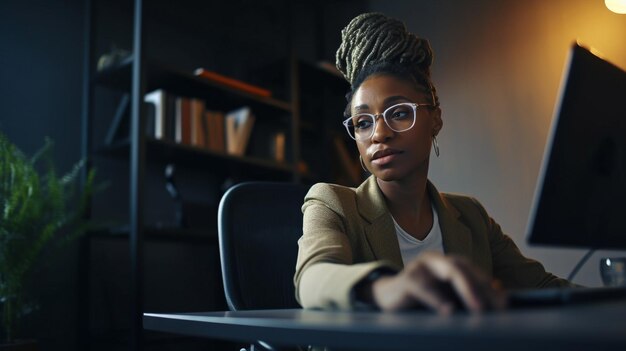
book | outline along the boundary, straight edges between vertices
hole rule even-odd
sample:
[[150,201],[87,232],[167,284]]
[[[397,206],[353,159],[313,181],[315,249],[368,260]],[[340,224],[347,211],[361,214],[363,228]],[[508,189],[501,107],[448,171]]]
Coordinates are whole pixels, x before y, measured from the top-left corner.
[[285,150],[286,136],[284,132],[278,132],[273,135],[272,146],[272,150],[273,156],[275,161],[281,163],[285,161]]
[[212,118],[212,111],[208,110],[205,110],[202,116],[201,121],[201,132],[203,135],[205,148],[210,149],[208,150],[213,150],[212,130],[211,125],[212,123],[210,119]]
[[254,114],[249,114],[247,119],[243,123],[243,124],[238,127],[237,140],[237,145],[236,154],[241,156],[245,154],[250,138],[253,126],[256,118]]
[[226,150],[228,154],[240,156],[244,155],[246,150],[254,123],[255,117],[251,112],[249,107],[243,107],[230,112],[225,116],[226,126],[226,144],[227,146]]
[[176,107],[174,128],[175,130],[175,136],[174,141],[178,143],[190,145],[191,143],[192,126],[191,125],[191,99],[184,97],[176,97]]
[[225,85],[251,94],[258,95],[264,97],[271,97],[271,91],[233,78],[222,75],[212,71],[207,70],[203,68],[199,68],[194,71],[195,75],[212,81],[220,83]]
[[235,154],[236,144],[236,119],[229,114],[225,116],[225,122],[226,144],[226,153],[231,154]]
[[207,147],[211,150],[220,153],[224,153],[226,148],[225,147],[225,137],[224,114],[219,111],[215,111],[207,110],[205,113],[206,118],[205,119],[207,127],[207,132],[204,134],[207,135]]
[[206,147],[206,139],[202,125],[205,114],[205,106],[204,101],[197,99],[190,99],[190,118],[191,122],[190,139],[190,144],[195,146],[202,147]]
[[167,93],[163,90],[160,89],[147,93],[144,98],[144,101],[154,106],[154,137],[157,139],[166,139],[166,121],[167,123],[166,113],[167,109],[166,104]]

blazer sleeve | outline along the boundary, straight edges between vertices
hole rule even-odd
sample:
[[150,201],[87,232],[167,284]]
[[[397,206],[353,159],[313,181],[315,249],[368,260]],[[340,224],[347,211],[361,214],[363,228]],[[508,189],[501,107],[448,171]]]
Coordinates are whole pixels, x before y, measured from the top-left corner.
[[353,309],[359,306],[353,295],[354,286],[374,272],[383,269],[391,269],[389,264],[383,261],[377,261],[354,264],[353,252],[349,237],[347,215],[358,216],[356,212],[351,211],[348,204],[355,199],[345,195],[341,197],[330,185],[321,183],[313,186],[307,194],[302,208],[303,214],[303,234],[298,242],[299,248],[294,279],[297,300],[305,308],[340,309]]
[[538,261],[525,257],[520,251],[514,242],[508,235],[504,234],[501,228],[486,212],[482,205],[477,200],[472,199],[479,210],[481,215],[486,222],[489,235],[489,241],[493,265],[493,277],[501,282],[504,288],[509,289],[541,288],[552,287],[566,287],[575,285],[565,279],[560,278],[546,271],[543,265]]

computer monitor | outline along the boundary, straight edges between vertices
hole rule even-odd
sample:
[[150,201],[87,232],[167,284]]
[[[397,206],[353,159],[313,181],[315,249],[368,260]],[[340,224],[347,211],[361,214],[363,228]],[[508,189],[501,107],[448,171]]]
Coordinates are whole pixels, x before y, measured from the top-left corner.
[[602,249],[626,249],[626,72],[596,55],[579,44],[573,44],[561,83],[560,92],[555,109],[550,133],[546,146],[542,165],[529,218],[527,238],[529,244],[538,244],[550,246]]

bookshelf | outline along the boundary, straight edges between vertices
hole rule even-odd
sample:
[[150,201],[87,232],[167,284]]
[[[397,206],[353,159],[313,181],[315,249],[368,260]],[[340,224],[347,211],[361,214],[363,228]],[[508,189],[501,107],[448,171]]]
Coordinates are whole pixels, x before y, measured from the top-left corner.
[[[359,180],[340,178],[347,166],[338,156],[336,140],[344,141],[347,149],[356,152],[342,129],[340,121],[345,102],[343,97],[348,87],[342,79],[313,63],[297,59],[294,54],[265,69],[267,87],[274,93],[269,97],[253,94],[226,84],[196,76],[193,71],[154,60],[144,52],[143,39],[144,1],[134,0],[133,39],[133,50],[131,55],[114,66],[98,72],[95,68],[96,59],[91,45],[87,45],[85,54],[86,74],[83,108],[83,124],[88,127],[84,132],[87,140],[84,144],[84,155],[115,160],[128,165],[121,177],[128,178],[128,221],[121,230],[115,229],[93,236],[88,250],[92,255],[82,274],[88,276],[94,266],[93,257],[101,250],[113,247],[117,255],[128,253],[124,260],[125,273],[118,277],[130,286],[127,304],[130,313],[123,330],[113,330],[114,339],[124,341],[112,346],[114,350],[125,344],[133,350],[141,350],[152,338],[146,338],[142,329],[142,315],[145,308],[158,309],[155,299],[144,285],[154,274],[150,266],[154,264],[154,246],[164,249],[163,243],[168,243],[169,247],[190,250],[201,246],[216,263],[216,227],[207,231],[190,228],[163,228],[147,222],[144,215],[148,208],[155,204],[146,202],[147,193],[156,191],[148,169],[154,164],[172,164],[191,171],[210,175],[210,182],[219,183],[213,188],[248,180],[265,180],[310,183],[321,181],[332,181],[348,185],[356,185]],[[254,112],[256,119],[248,149],[242,157],[169,140],[157,139],[145,134],[146,114],[143,98],[147,92],[161,89],[173,95],[201,99],[207,108],[224,112],[247,106]],[[93,92],[96,88],[129,94],[130,102],[128,137],[106,144],[96,139],[92,130],[96,113],[102,106]],[[266,151],[260,152],[269,135],[276,130],[285,131],[285,159],[277,162]],[[88,14],[85,26],[86,38],[94,39],[92,0],[86,0]],[[98,334],[95,340],[82,340],[84,349],[97,349],[107,338],[106,334]],[[217,293],[212,293],[213,302],[205,308],[226,309],[225,305]],[[217,216],[215,209],[221,195],[219,191],[212,200],[213,207],[206,216]],[[221,285],[221,277],[218,269],[207,273]],[[88,307],[81,318],[93,321],[94,317]],[[83,299],[89,300],[90,288],[84,288]],[[87,325],[81,334],[89,337],[92,333]]]
[[[207,108],[226,111],[231,110],[239,106],[248,106],[259,118],[259,129],[265,123],[281,125],[284,130],[290,130],[294,119],[298,115],[290,102],[269,97],[263,97],[235,89],[227,85],[208,80],[169,66],[152,62],[145,65],[146,83],[146,91],[161,89],[175,95],[192,97],[203,100]],[[284,162],[276,162],[267,155],[255,156],[253,152],[248,152],[242,156],[238,156],[168,140],[145,137],[145,154],[147,162],[161,161],[202,170],[209,170],[222,176],[242,174],[247,174],[244,178],[292,181],[308,175],[295,168],[296,155],[290,155],[291,160]],[[129,90],[132,61],[132,56],[116,67],[97,73],[91,84],[105,87],[113,90],[124,91]],[[98,148],[96,153],[124,159],[129,158],[131,142],[129,137]]]

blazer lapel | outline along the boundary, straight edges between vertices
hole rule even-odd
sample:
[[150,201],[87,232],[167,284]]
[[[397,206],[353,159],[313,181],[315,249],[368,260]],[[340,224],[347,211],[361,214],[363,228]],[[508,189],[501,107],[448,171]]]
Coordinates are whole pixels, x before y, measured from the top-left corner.
[[356,193],[358,210],[365,221],[363,224],[366,237],[373,254],[377,260],[388,260],[395,265],[399,269],[403,268],[403,264],[398,241],[395,233],[395,229],[391,215],[387,209],[384,197],[379,189],[374,176],[370,176],[363,184],[357,188]]
[[432,183],[429,180],[427,187],[433,204],[439,216],[439,223],[441,228],[444,251],[447,254],[454,254],[468,257],[472,257],[472,247],[471,232],[463,223],[459,221],[460,214],[457,209],[452,206],[447,199],[440,194]]
[[[377,184],[375,176],[371,176],[356,189],[357,205],[360,214],[365,221],[363,224],[366,237],[373,255],[377,259],[390,261],[400,269],[404,267],[398,243],[392,218],[386,206],[384,197]],[[429,180],[427,187],[434,207],[438,214],[445,254],[454,254],[468,257],[472,257],[472,243],[470,230],[459,220],[460,214],[438,191]]]

